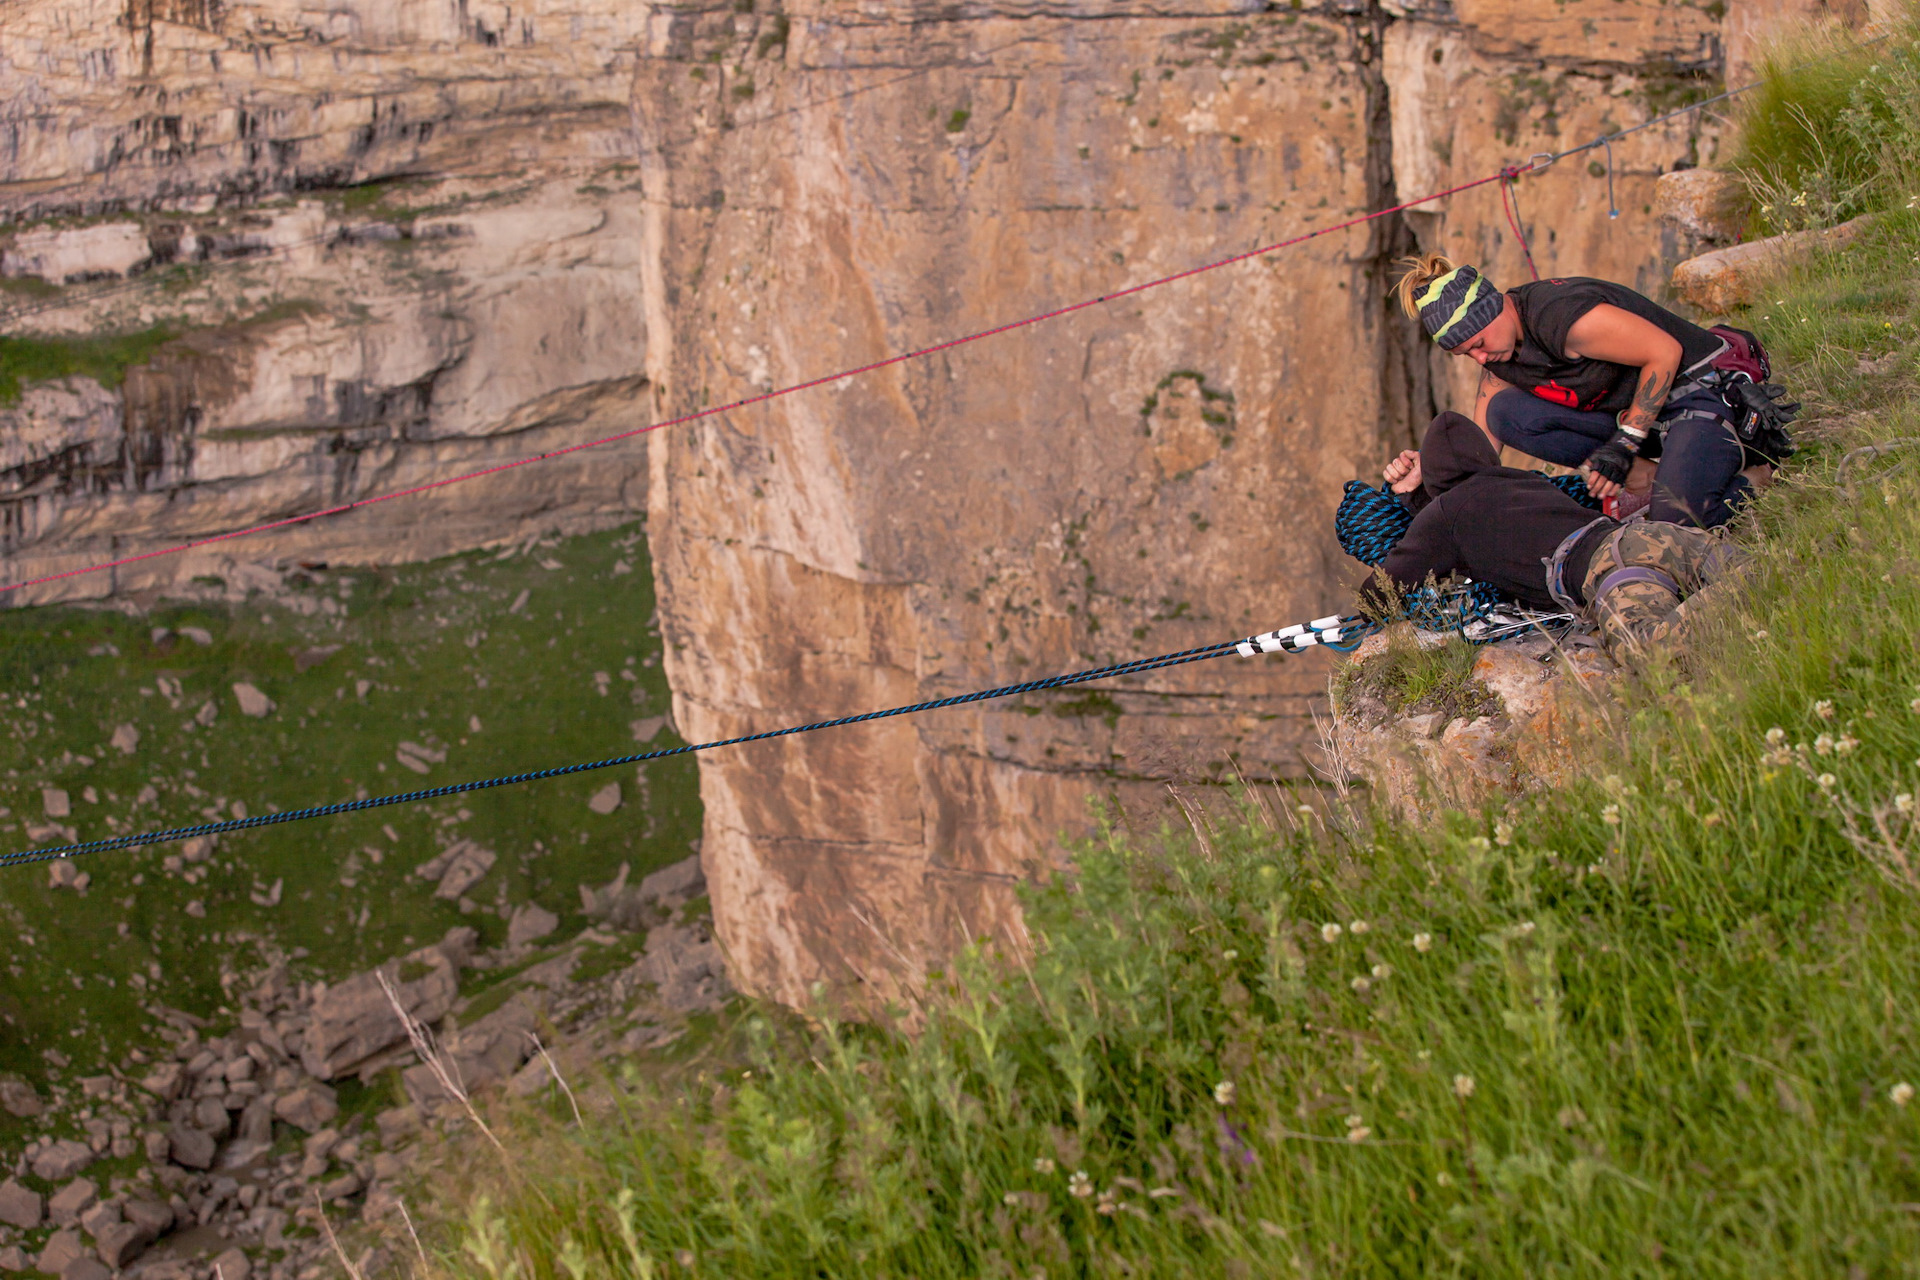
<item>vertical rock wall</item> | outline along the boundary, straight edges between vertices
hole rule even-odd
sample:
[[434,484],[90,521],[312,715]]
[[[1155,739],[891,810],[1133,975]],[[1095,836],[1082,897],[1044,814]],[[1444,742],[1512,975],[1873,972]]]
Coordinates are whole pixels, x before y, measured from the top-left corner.
[[[1719,68],[1716,16],[1705,7],[1572,0],[1545,18],[1529,5],[1461,4],[1410,13],[1380,5],[1114,4],[1084,15],[1007,0],[965,8],[794,4],[778,16],[718,4],[657,14],[634,94],[655,238],[651,378],[661,413],[720,402],[1003,322],[1347,219],[1388,199],[1443,187],[1644,117],[1710,85]],[[1344,480],[1369,472],[1456,391],[1386,302],[1391,258],[1419,243],[1483,262],[1500,280],[1525,278],[1494,187],[1422,210],[874,374],[681,429],[653,446],[654,553],[680,719],[691,737],[726,735],[836,711],[896,703],[1244,634],[1339,608],[1347,573],[1327,522]],[[1326,668],[1315,660],[1211,663],[1106,685],[750,747],[703,761],[707,867],[722,937],[743,985],[798,1002],[817,981],[895,994],[964,939],[1016,929],[1009,882],[1089,823],[1088,796],[1142,785],[1169,757],[1258,777],[1299,774]],[[1715,137],[1692,118],[1616,146],[1617,221],[1583,158],[1520,193],[1540,269],[1609,275],[1655,289],[1661,262],[1644,211],[1655,173],[1710,155]]]

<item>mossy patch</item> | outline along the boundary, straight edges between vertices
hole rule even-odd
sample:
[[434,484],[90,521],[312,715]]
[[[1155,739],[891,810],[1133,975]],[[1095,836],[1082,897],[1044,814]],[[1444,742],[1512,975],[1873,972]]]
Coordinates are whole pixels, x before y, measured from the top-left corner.
[[132,333],[81,337],[61,335],[0,335],[0,406],[18,404],[26,384],[74,376],[91,377],[112,390],[121,386],[128,370],[149,360],[158,349],[179,335],[174,327],[163,324]]

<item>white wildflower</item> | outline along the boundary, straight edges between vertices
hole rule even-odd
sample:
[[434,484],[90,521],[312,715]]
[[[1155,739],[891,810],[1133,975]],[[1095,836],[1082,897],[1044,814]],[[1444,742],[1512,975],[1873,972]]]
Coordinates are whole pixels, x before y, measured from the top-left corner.
[[1908,1082],[1902,1081],[1894,1085],[1889,1092],[1889,1098],[1896,1106],[1904,1107],[1914,1098],[1916,1090],[1914,1086]]
[[1894,797],[1894,807],[1902,814],[1911,814],[1914,809],[1914,797],[1909,793],[1900,793]]
[[1033,1162],[1033,1168],[1036,1173],[1047,1175],[1054,1173],[1056,1168],[1055,1162],[1051,1159],[1043,1156],[1036,1158]]
[[1463,1099],[1473,1096],[1477,1087],[1474,1079],[1470,1074],[1455,1074],[1452,1083],[1452,1088],[1456,1097]]
[[1370,928],[1369,923],[1364,920],[1355,920],[1349,926],[1349,930],[1354,936],[1362,935],[1368,932]]
[[1377,980],[1384,980],[1390,977],[1393,972],[1392,967],[1384,961],[1371,966],[1371,976]]
[[1837,780],[1834,774],[1828,773],[1822,773],[1817,777],[1816,781],[1819,786],[1824,789],[1828,789],[1834,786]]
[[1831,720],[1834,714],[1834,707],[1831,700],[1818,700],[1813,703],[1812,712],[1816,717],[1825,720]]
[[1330,944],[1338,940],[1343,932],[1342,926],[1337,923],[1328,922],[1322,925],[1320,932],[1323,941]]
[[1433,943],[1432,934],[1425,932],[1420,932],[1413,935],[1411,942],[1416,952],[1427,953],[1432,949]]
[[1227,949],[1222,952],[1222,956],[1223,960],[1230,962],[1237,960],[1239,954],[1237,950],[1233,949]]
[[1003,1203],[1008,1206],[1018,1206],[1020,1200],[1019,1193],[1010,1191],[1003,1195]]
[[1833,739],[1830,735],[1823,733],[1816,737],[1813,744],[1813,749],[1816,755],[1824,757],[1832,752],[1835,744]]
[[1837,755],[1849,755],[1860,745],[1859,740],[1848,734],[1844,734],[1834,742],[1834,749]]
[[1513,829],[1507,822],[1496,822],[1494,829],[1494,844],[1505,848],[1511,844]]
[[1525,921],[1516,926],[1515,932],[1519,936],[1527,936],[1534,932],[1536,925],[1531,921]]
[[1371,980],[1362,974],[1351,979],[1350,986],[1356,993],[1365,994],[1370,990]]
[[1786,733],[1783,728],[1776,726],[1769,729],[1765,735],[1765,741],[1771,747],[1778,747],[1786,740]]
[[1363,1126],[1353,1126],[1348,1129],[1346,1136],[1347,1141],[1357,1144],[1365,1142],[1371,1133],[1370,1128]]
[[1088,1175],[1083,1171],[1074,1171],[1069,1180],[1069,1193],[1078,1198],[1088,1198],[1095,1192]]
[[1216,1084],[1213,1089],[1213,1095],[1216,1103],[1222,1106],[1230,1106],[1234,1103],[1236,1096],[1236,1087],[1234,1083],[1229,1081],[1223,1081]]
[[1909,704],[1910,710],[1916,713],[1920,713],[1920,697],[1915,697]]
[[1616,804],[1607,804],[1601,811],[1601,819],[1604,824],[1612,826],[1619,824],[1621,820],[1620,813],[1620,806]]

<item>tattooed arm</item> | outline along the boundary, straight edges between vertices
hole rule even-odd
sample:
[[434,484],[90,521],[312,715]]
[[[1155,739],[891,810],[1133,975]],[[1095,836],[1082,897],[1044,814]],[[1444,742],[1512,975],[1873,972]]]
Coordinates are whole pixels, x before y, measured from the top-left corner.
[[1682,350],[1678,341],[1648,321],[1617,307],[1605,304],[1595,306],[1571,326],[1566,339],[1567,356],[1602,360],[1639,370],[1633,403],[1620,416],[1621,427],[1640,438],[1654,429],[1678,371]]

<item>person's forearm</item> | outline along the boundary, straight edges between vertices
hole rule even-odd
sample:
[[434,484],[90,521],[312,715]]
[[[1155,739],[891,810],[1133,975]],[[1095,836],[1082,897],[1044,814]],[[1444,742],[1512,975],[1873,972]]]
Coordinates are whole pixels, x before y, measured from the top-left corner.
[[1677,360],[1659,359],[1642,367],[1632,404],[1619,417],[1619,426],[1643,442],[1656,427],[1677,371]]

